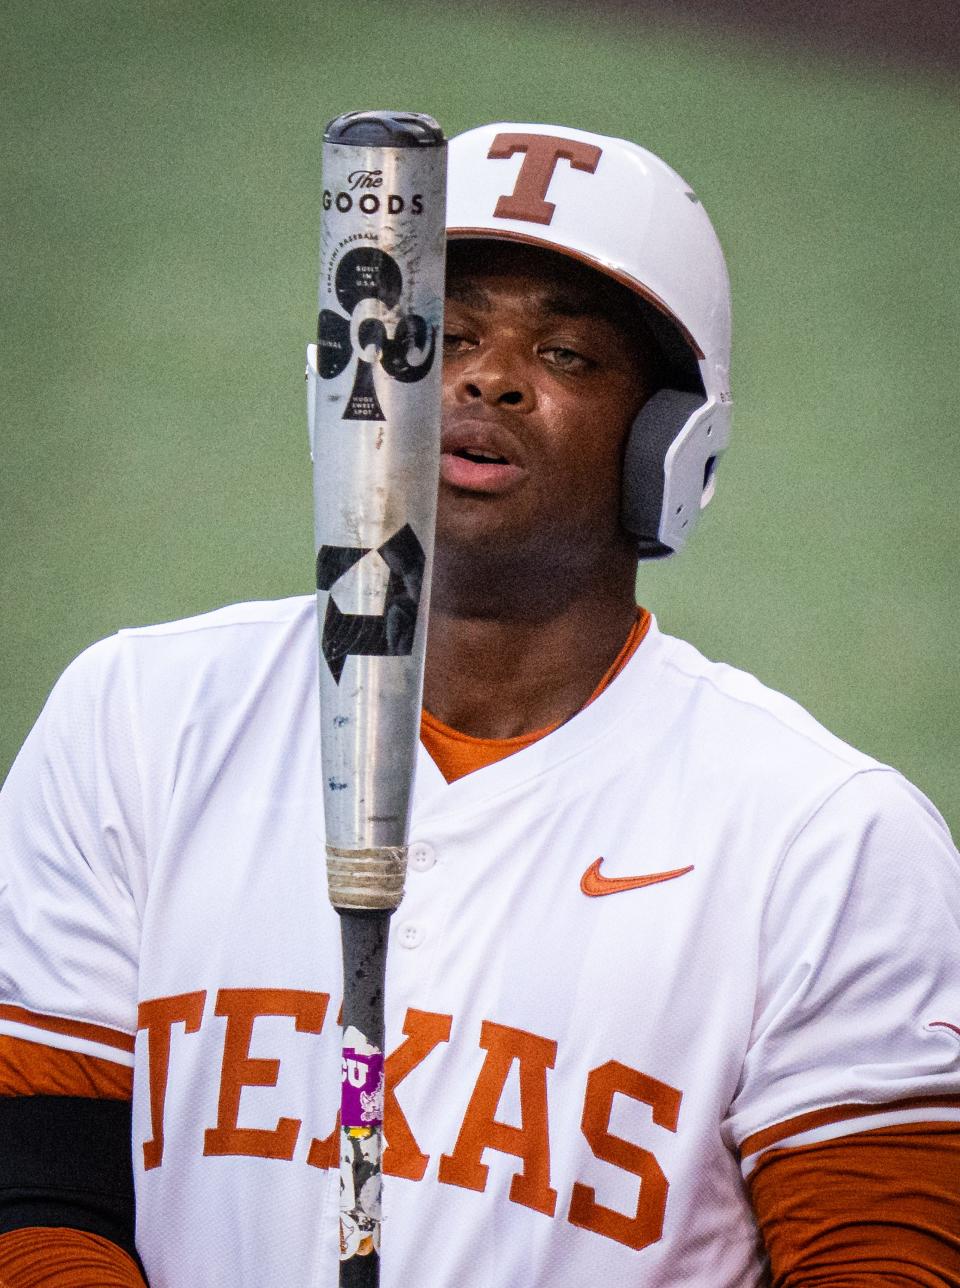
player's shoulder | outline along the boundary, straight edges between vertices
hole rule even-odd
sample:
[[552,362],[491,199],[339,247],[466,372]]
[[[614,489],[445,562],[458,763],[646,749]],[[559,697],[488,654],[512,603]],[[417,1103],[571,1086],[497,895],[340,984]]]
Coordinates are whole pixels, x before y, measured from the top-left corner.
[[122,640],[147,640],[181,638],[196,640],[199,647],[201,638],[214,633],[224,642],[229,642],[229,637],[248,638],[252,630],[272,632],[282,632],[292,626],[298,626],[315,611],[315,599],[311,596],[296,596],[281,599],[237,602],[185,618],[149,625],[121,628],[116,635]]
[[206,692],[215,687],[227,691],[258,683],[257,678],[293,667],[301,669],[315,663],[315,598],[309,595],[282,599],[236,603],[194,616],[153,625],[121,629],[116,642],[131,681],[151,687],[186,680],[194,690],[201,681]]
[[148,625],[123,628],[89,646],[71,662],[54,688],[55,697],[74,702],[87,694],[94,702],[113,692],[125,700],[134,692],[152,694],[171,703],[198,689],[237,689],[257,675],[289,665],[309,669],[315,654],[315,599],[309,595],[275,600],[236,603],[187,618]]
[[930,848],[945,856],[952,872],[957,858],[946,823],[924,793],[893,767],[864,752],[834,734],[799,703],[738,667],[708,659],[693,645],[658,631],[655,637],[656,659],[654,683],[667,712],[666,721],[687,779],[698,783],[698,792],[719,812],[726,803],[744,817],[768,816],[778,818],[790,835],[804,832],[808,846],[829,835],[822,848],[828,854],[840,847],[842,838],[872,831],[890,838],[890,853],[898,853],[904,837],[930,836]]
[[774,769],[784,761],[810,761],[833,767],[842,776],[870,769],[889,768],[829,730],[799,702],[767,684],[749,672],[725,662],[711,660],[690,642],[659,632],[659,662],[670,685],[704,735],[723,746],[735,746],[740,755],[750,752],[748,760],[767,759]]

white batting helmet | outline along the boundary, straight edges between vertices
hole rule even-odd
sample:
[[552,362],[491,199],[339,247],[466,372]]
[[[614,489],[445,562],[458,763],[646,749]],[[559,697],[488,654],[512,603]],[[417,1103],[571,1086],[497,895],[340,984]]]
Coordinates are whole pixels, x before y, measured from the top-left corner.
[[470,130],[449,141],[448,238],[493,238],[541,246],[588,264],[631,289],[644,303],[643,315],[663,354],[667,384],[642,407],[628,438],[625,454],[622,521],[636,539],[641,558],[671,554],[683,547],[700,511],[712,497],[716,460],[728,443],[732,405],[729,386],[730,292],[724,256],[708,216],[687,183],[657,156],[626,140],[552,125],[497,123]]

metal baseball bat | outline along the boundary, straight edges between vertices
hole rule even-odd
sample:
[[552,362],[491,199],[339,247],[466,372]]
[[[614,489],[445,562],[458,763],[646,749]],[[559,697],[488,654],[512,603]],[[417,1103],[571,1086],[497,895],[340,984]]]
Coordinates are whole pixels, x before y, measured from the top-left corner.
[[345,114],[328,124],[324,137],[318,335],[308,352],[308,406],[313,460],[320,661],[321,754],[329,895],[340,916],[344,973],[340,1133],[340,1284],[367,1288],[379,1284],[384,1043],[384,984],[389,921],[403,894],[410,796],[419,731],[428,604],[438,486],[445,235],[446,145],[440,126],[427,115],[367,110]]

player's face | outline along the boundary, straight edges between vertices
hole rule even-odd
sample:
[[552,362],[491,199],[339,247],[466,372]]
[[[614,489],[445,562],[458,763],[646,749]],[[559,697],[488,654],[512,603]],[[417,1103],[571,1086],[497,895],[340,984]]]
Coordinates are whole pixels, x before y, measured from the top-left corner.
[[488,242],[451,245],[445,321],[443,430],[438,535],[444,545],[481,541],[528,557],[539,553],[578,564],[601,557],[605,550],[631,548],[619,521],[623,447],[632,419],[655,388],[649,351],[643,344],[628,291],[573,260],[535,248]]

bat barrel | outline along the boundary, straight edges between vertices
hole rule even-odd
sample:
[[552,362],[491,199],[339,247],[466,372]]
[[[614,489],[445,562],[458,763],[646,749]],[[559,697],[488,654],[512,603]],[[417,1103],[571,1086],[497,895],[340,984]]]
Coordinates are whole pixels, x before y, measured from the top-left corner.
[[419,730],[439,467],[446,174],[446,145],[440,127],[429,116],[392,112],[355,112],[336,118],[325,131],[317,343],[308,350],[308,406],[314,476],[322,772],[329,894],[341,920],[345,974],[341,1117],[341,1286],[378,1284],[385,957],[390,914],[402,900],[411,791]]
[[445,232],[445,141],[433,119],[400,113],[350,113],[332,122],[325,134],[318,337],[307,368],[311,379],[320,666],[324,806],[332,900],[337,907],[396,907],[402,894],[402,851],[406,843],[410,790],[418,733],[438,476]]

